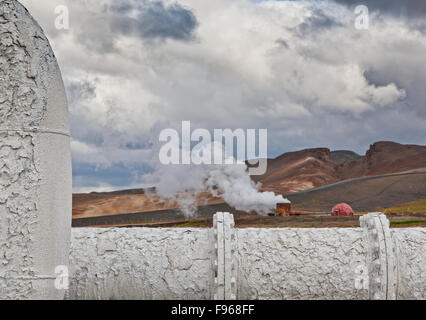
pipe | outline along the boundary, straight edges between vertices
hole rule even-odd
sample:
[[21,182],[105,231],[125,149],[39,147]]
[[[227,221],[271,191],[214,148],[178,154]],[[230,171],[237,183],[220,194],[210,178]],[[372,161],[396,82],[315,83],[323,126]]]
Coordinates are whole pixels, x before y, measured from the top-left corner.
[[65,292],[55,287],[55,267],[68,264],[71,223],[71,198],[72,192],[70,146],[67,101],[60,71],[54,54],[42,30],[18,1],[10,0],[0,0],[0,46],[1,62],[0,101],[2,101],[0,112],[0,299],[61,299]]
[[235,229],[232,214],[219,213],[215,216],[213,229],[151,229],[141,228],[73,229],[70,259],[71,272],[70,289],[67,293],[67,299],[250,299],[426,299],[426,230],[422,228],[390,230],[385,216],[381,214],[369,214],[362,218],[362,228],[286,229]]

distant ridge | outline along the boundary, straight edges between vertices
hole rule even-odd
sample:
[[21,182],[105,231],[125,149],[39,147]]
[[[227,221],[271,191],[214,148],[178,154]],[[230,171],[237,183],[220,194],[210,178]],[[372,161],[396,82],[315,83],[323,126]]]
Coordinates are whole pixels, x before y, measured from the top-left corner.
[[340,178],[345,179],[366,176],[379,175],[406,172],[419,171],[426,171],[426,146],[410,145],[404,145],[397,143],[384,141],[372,144],[366,154],[366,155],[357,160],[346,162],[337,168]]
[[335,150],[337,151],[332,151],[330,154],[330,160],[337,164],[342,164],[348,161],[351,161],[360,159],[362,156],[352,151],[344,150]]
[[115,191],[103,192],[93,192],[89,193],[92,194],[97,195],[95,194],[102,195],[113,195],[136,194],[134,195],[141,194],[154,193],[156,192],[156,188],[154,187],[151,187],[149,188],[128,189]]
[[[426,146],[404,145],[392,142],[377,142],[372,144],[364,156],[345,150],[331,151],[326,148],[316,148],[286,153],[274,159],[268,159],[268,169],[265,175],[251,177],[262,184],[261,190],[284,194],[292,201],[295,209],[316,212],[328,212],[336,203],[347,202],[359,211],[376,210],[416,200],[426,199]],[[155,188],[135,189],[103,193],[77,194],[73,195],[73,219],[80,219],[108,216],[113,222],[112,216],[119,214],[119,219],[128,219],[124,214],[138,213],[144,220],[155,221],[161,217],[170,215],[176,219],[177,205],[161,201],[155,194]],[[222,199],[212,197],[209,193],[203,193],[197,203],[200,212],[208,215],[217,210],[231,210]]]
[[264,190],[272,191],[286,194],[310,189],[337,182],[346,179],[377,175],[411,172],[426,172],[426,146],[404,145],[393,142],[381,141],[371,145],[365,156],[361,156],[352,151],[341,150],[331,151],[326,148],[309,149],[286,153],[274,159],[268,159],[268,169],[265,175],[254,177],[255,182],[261,182]]

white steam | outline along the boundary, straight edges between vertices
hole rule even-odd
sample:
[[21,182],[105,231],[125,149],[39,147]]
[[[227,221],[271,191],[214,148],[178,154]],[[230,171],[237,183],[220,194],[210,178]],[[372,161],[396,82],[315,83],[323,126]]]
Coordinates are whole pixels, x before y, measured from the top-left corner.
[[[187,218],[195,215],[197,208],[196,204],[197,198],[202,192],[209,192],[216,197],[220,197],[228,204],[238,210],[250,212],[254,211],[259,214],[265,215],[272,211],[274,211],[277,203],[289,203],[282,195],[276,195],[272,192],[259,192],[261,185],[253,182],[248,174],[246,164],[220,164],[180,165],[176,164],[168,165],[162,165],[158,160],[158,155],[151,165],[155,168],[153,173],[144,177],[145,180],[155,185],[158,195],[162,198],[167,199],[171,199],[177,203]],[[213,143],[205,146],[200,148],[201,153],[215,151],[223,148],[221,144]],[[197,156],[193,153],[192,157]]]

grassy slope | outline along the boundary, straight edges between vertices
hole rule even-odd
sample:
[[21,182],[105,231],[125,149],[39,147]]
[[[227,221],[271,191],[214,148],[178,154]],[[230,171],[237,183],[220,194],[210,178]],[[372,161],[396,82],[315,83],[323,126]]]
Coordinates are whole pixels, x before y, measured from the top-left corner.
[[426,213],[426,200],[421,200],[419,201],[411,202],[397,206],[390,208],[386,209],[385,212],[388,213],[408,213],[406,212],[415,213]]
[[414,201],[421,199],[426,199],[426,173],[419,173],[417,174],[408,174],[389,176],[370,177],[353,181],[349,181],[299,193],[286,196],[292,201],[294,209],[315,212],[331,212],[332,207],[338,203],[345,202],[352,206],[354,210],[358,212],[375,211],[380,211]]

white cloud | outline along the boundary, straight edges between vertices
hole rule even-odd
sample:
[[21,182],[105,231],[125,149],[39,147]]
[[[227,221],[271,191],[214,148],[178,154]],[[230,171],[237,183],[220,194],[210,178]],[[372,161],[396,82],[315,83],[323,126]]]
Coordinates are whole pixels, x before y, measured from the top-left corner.
[[[190,37],[166,37],[160,41],[144,36],[145,32],[114,30],[111,26],[112,16],[106,6],[120,2],[111,0],[94,1],[84,0],[22,0],[47,32],[62,68],[69,95],[73,94],[70,85],[84,81],[93,89],[92,94],[85,95],[74,92],[71,106],[74,161],[112,165],[128,161],[137,161],[150,151],[148,142],[151,128],[157,123],[167,120],[175,127],[183,120],[190,120],[196,126],[210,128],[268,128],[270,151],[275,154],[297,148],[325,146],[340,148],[347,147],[360,152],[375,140],[385,139],[416,143],[426,143],[420,129],[425,122],[426,114],[425,102],[426,66],[423,61],[426,50],[426,37],[423,31],[414,29],[409,20],[371,12],[370,30],[356,30],[354,26],[355,15],[350,8],[330,2],[288,1],[269,1],[257,3],[247,0],[220,0],[210,1],[188,0],[177,1],[180,7],[193,13],[197,21]],[[65,3],[70,9],[70,31],[54,30],[54,6]],[[404,114],[404,123],[413,122],[409,128],[398,127],[398,117]],[[393,122],[390,129],[384,119]]]

